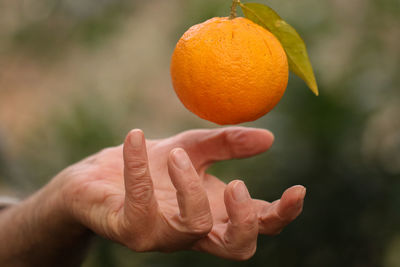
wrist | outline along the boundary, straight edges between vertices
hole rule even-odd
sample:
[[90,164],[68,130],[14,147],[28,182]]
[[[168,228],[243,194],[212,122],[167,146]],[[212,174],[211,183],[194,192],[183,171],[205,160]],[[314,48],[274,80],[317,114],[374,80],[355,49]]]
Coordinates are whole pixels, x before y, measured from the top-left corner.
[[41,207],[36,212],[38,217],[45,221],[50,220],[52,221],[51,225],[56,232],[61,231],[65,233],[76,235],[87,235],[91,232],[76,218],[71,210],[68,200],[65,196],[65,191],[66,183],[62,177],[56,176],[53,180],[34,195],[31,200],[33,203],[32,207]]

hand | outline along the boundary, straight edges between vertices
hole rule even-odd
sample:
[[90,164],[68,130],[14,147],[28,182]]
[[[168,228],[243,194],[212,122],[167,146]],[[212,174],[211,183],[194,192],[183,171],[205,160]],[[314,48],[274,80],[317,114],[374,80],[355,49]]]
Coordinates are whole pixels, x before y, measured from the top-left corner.
[[221,257],[240,260],[247,259],[255,253],[258,234],[276,234],[301,213],[306,188],[299,186],[294,186],[285,191],[281,199],[271,203],[264,201],[251,199],[246,187],[242,181],[233,181],[227,185],[214,176],[206,173],[207,168],[214,162],[227,159],[248,157],[263,152],[269,148],[274,140],[272,134],[266,130],[235,127],[213,130],[192,130],[167,139],[145,141],[143,133],[139,130],[132,130],[128,135],[123,146],[108,148],[68,168],[58,175],[57,180],[62,181],[62,191],[63,201],[72,217],[98,234],[118,242],[136,251],[172,251],[186,249],[204,251]]

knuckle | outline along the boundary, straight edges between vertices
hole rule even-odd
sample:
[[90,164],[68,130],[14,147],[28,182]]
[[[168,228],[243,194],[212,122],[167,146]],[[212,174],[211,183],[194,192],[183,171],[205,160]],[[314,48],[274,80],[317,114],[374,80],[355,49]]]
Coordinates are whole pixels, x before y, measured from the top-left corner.
[[135,159],[133,160],[128,160],[125,164],[127,168],[132,170],[137,169],[147,169],[148,163],[147,165],[147,160],[141,159]]
[[243,251],[239,251],[235,253],[232,254],[234,259],[238,261],[244,261],[250,259],[255,254],[256,250],[256,246],[252,246],[252,247],[248,249]]
[[203,192],[203,190],[202,186],[198,180],[196,179],[191,179],[186,185],[186,191],[190,194],[198,194]]
[[202,216],[193,220],[188,221],[186,224],[189,232],[194,235],[199,236],[204,236],[208,234],[211,230],[213,226],[212,220],[211,216],[207,214],[206,216]]
[[151,182],[152,181],[143,181],[141,182],[136,184],[130,188],[128,188],[128,193],[130,198],[136,203],[148,203],[148,202],[152,196],[153,192],[153,186]]
[[278,225],[272,228],[268,231],[268,235],[273,236],[279,235],[283,230],[284,229],[284,225]]
[[230,143],[235,145],[230,147],[230,152],[233,157],[234,157],[241,154],[249,149],[249,140],[247,136],[245,131],[240,130],[240,128],[238,128],[234,130],[236,131],[231,131],[226,133],[226,143]]
[[147,175],[148,166],[147,161],[143,160],[135,160],[133,161],[129,161],[125,163],[125,166],[129,174],[135,177],[143,177]]
[[104,148],[100,150],[98,154],[100,155],[104,155],[109,154],[112,150],[113,152],[113,148],[109,147],[105,148]]
[[257,214],[254,212],[250,212],[246,218],[242,221],[243,226],[247,229],[251,229],[258,226],[258,221]]
[[128,222],[127,222],[120,228],[122,228],[119,232],[119,242],[123,243],[125,246],[134,251],[139,252],[144,252],[149,251],[153,248],[152,239],[149,238],[149,232],[145,229],[141,229],[140,231],[134,227]]
[[141,239],[137,238],[135,239],[130,241],[127,245],[128,248],[136,252],[146,252],[151,250],[152,248],[151,244],[146,241],[146,239],[140,238]]
[[270,234],[271,236],[275,236],[279,235],[282,231],[284,229],[275,229],[277,230],[273,230]]
[[[237,141],[234,136],[234,132],[232,132],[232,128],[230,129],[227,128],[220,132],[220,137],[223,143],[223,148],[225,149],[225,153],[231,158],[233,158],[237,155],[235,147],[237,142]],[[232,146],[232,144],[235,144],[235,146]]]
[[262,232],[266,234],[271,236],[275,236],[281,233],[286,225],[288,224],[280,218],[278,217],[272,217],[274,218],[269,217],[267,218],[263,218],[265,219],[260,218],[259,223],[260,226],[262,230]]
[[193,130],[193,129],[191,130],[187,130],[175,136],[174,137],[182,141],[187,139],[194,135],[198,130]]
[[237,243],[232,243],[232,240],[225,240],[225,245],[229,254],[231,259],[241,261],[247,260],[249,259],[255,254],[257,246],[256,240],[254,240],[249,244],[245,244],[241,242]]

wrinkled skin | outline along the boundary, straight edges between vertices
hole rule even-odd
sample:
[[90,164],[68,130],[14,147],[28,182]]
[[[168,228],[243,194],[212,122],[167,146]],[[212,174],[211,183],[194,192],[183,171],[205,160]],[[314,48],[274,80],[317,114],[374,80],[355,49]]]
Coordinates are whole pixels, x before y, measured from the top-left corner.
[[213,130],[191,130],[169,138],[157,140],[146,140],[141,130],[132,130],[128,135],[123,145],[106,149],[67,168],[56,177],[62,184],[62,197],[67,211],[76,221],[100,235],[120,243],[135,251],[171,251],[192,249],[202,251],[226,258],[238,260],[248,259],[255,253],[258,234],[276,235],[301,213],[306,189],[301,186],[293,186],[285,191],[281,199],[271,203],[266,201],[251,199],[243,182],[236,180],[227,185],[216,177],[206,173],[207,168],[214,162],[228,159],[249,157],[265,151],[273,144],[273,135],[267,130],[238,127],[231,127]]

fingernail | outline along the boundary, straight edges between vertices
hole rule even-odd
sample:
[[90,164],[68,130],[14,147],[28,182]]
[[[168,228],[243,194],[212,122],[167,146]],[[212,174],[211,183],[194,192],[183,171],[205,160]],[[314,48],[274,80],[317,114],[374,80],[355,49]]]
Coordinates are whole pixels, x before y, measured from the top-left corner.
[[242,181],[237,181],[239,182],[236,182],[233,188],[233,199],[239,202],[243,202],[249,199],[250,197],[250,195],[245,185]]
[[304,187],[302,191],[302,193],[303,199],[305,197],[306,193],[306,188]]
[[132,147],[137,148],[141,147],[143,141],[143,137],[140,131],[136,130],[135,130],[131,132],[130,138],[130,142],[132,146]]
[[173,158],[174,162],[178,168],[182,170],[186,170],[189,169],[190,165],[191,165],[190,160],[186,152],[182,149],[176,149],[173,153]]
[[299,210],[303,205],[304,203],[304,200],[306,192],[306,188],[304,187],[300,194],[300,201],[298,201],[297,205],[296,205]]
[[272,143],[275,139],[275,136],[272,132],[268,131],[268,135],[269,134],[272,141]]
[[304,186],[300,192],[299,191],[298,198],[300,199],[304,199],[304,198],[306,194],[306,189]]
[[298,194],[298,198],[296,202],[296,203],[293,204],[292,208],[291,208],[294,213],[302,209],[304,202],[304,198],[306,193],[306,189],[303,187],[301,191]]

